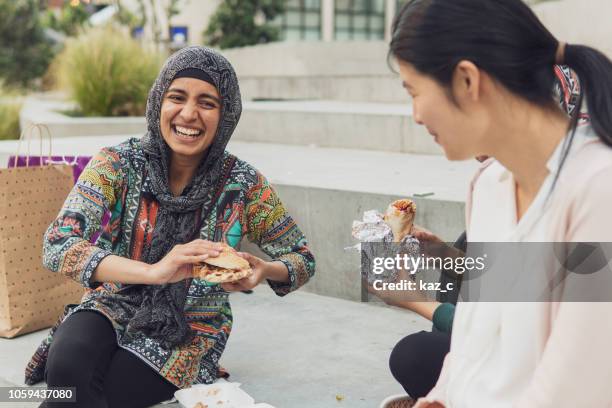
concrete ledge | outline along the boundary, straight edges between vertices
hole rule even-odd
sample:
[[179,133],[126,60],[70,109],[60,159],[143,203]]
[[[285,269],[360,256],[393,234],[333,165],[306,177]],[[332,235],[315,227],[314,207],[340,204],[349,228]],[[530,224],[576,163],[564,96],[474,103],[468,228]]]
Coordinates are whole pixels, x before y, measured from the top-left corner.
[[224,54],[234,66],[238,75],[244,100],[250,100],[258,98],[309,99],[403,103],[407,98],[398,75],[391,70],[387,62],[388,44],[383,41],[339,41],[337,42],[283,42],[260,45],[229,50],[224,50]]
[[241,93],[244,100],[269,99],[315,99],[346,101],[361,101],[387,103],[404,103],[407,99],[407,94],[401,86],[401,81],[397,75],[360,75],[350,76],[344,75],[342,76],[328,76],[314,77],[306,76],[284,77],[252,77],[240,76],[240,83]]
[[[389,202],[400,197],[413,197],[418,207],[416,222],[430,229],[446,240],[453,241],[464,229],[464,198],[472,175],[478,166],[477,162],[448,162],[444,157],[342,149],[314,148],[232,141],[228,149],[260,170],[275,187],[288,210],[306,234],[317,261],[317,274],[305,289],[319,294],[357,301],[361,299],[358,253],[343,250],[354,243],[350,234],[352,221],[360,218],[365,210],[374,209],[384,210]],[[128,136],[58,138],[54,143],[54,154],[75,155],[92,155],[103,146],[116,145]],[[5,166],[9,155],[15,151],[17,142],[0,142],[0,166]],[[247,243],[244,248],[255,253],[260,252]],[[415,197],[415,195],[432,194],[425,198]]]
[[[245,102],[242,116],[235,133],[234,140],[256,142],[355,149],[363,149],[405,153],[442,154],[441,149],[423,127],[415,124],[411,117],[411,108],[408,103],[398,104],[364,103],[329,101],[301,101],[261,102]],[[82,136],[100,136],[112,134],[145,134],[146,124],[144,117],[107,118],[103,117],[73,118],[58,112],[74,109],[74,105],[58,99],[43,99],[33,97],[27,99],[20,116],[22,129],[26,129],[31,123],[41,123],[46,125],[54,138]]]
[[[361,219],[364,210],[375,209],[383,210],[388,204],[403,195],[384,195],[346,191],[311,188],[275,184],[274,185],[287,208],[307,237],[310,246],[316,258],[317,268],[315,277],[305,286],[305,290],[317,294],[355,301],[361,301],[360,255],[356,252],[343,249],[356,243],[350,235],[353,220]],[[434,231],[449,241],[454,241],[464,229],[464,203],[432,199],[416,199],[417,211],[416,223]],[[249,252],[264,255],[253,245],[245,241],[244,249]]]
[[327,101],[284,101],[282,102],[245,102],[244,111],[236,132],[236,140],[252,142],[259,142],[339,148],[375,150],[398,153],[443,154],[442,150],[433,140],[424,127],[416,124],[411,117],[411,107],[408,103],[400,104],[366,103]]
[[334,76],[353,76],[394,75],[387,62],[388,44],[384,41],[364,41],[306,42],[278,42],[225,50],[221,51],[234,67],[239,77],[311,77]]
[[74,104],[54,95],[36,95],[26,99],[20,114],[20,123],[21,129],[26,129],[32,124],[36,123],[46,125],[54,138],[59,138],[81,136],[99,136],[111,134],[127,134],[138,133],[143,134],[146,130],[146,123],[144,117],[71,117],[60,112],[76,109]]

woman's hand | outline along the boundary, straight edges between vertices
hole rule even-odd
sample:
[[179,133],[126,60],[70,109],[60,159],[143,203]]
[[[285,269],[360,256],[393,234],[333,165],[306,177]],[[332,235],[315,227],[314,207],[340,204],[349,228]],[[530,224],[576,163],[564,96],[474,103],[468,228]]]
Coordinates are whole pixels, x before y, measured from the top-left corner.
[[283,268],[286,274],[286,266],[280,262],[267,262],[251,254],[243,252],[238,252],[238,255],[248,261],[253,272],[251,276],[247,277],[235,282],[223,283],[221,285],[226,292],[243,291],[252,289],[266,279],[276,277],[275,269]]
[[411,228],[410,234],[417,239],[422,242],[433,243],[441,243],[444,241],[436,235],[430,231],[424,228],[417,225],[413,225],[412,230]]
[[[420,305],[432,301],[428,298],[427,294],[421,291],[416,284],[413,290],[406,289],[402,290],[390,290],[376,289],[364,279],[362,279],[362,283],[366,288],[369,293],[377,297],[389,305],[398,307],[414,311],[418,310]],[[410,281],[414,281],[414,280],[407,271],[402,269],[397,271],[398,277],[395,283]]]
[[251,276],[242,279],[235,282],[222,283],[221,285],[225,291],[229,292],[242,291],[253,289],[267,277],[267,262],[253,255],[239,251],[237,254],[249,262],[249,264],[253,272]]
[[415,225],[414,224],[409,234],[411,235],[420,241],[422,249],[425,255],[435,257],[442,257],[440,258],[450,257],[454,258],[464,256],[463,252],[449,245],[443,240],[432,232],[422,227]]
[[150,266],[149,274],[152,281],[151,283],[160,285],[164,284],[173,283],[192,277],[192,265],[199,263],[210,257],[215,257],[219,255],[223,247],[222,244],[200,239],[184,244],[180,244],[176,246],[158,262]]
[[427,293],[420,290],[413,276],[405,269],[396,270],[397,276],[395,283],[411,281],[415,286],[411,289],[402,289],[390,290],[376,289],[368,283],[367,279],[362,278],[362,284],[366,287],[368,292],[380,299],[388,305],[410,310],[424,317],[429,320],[432,320],[433,314],[440,303],[434,300],[430,299]]

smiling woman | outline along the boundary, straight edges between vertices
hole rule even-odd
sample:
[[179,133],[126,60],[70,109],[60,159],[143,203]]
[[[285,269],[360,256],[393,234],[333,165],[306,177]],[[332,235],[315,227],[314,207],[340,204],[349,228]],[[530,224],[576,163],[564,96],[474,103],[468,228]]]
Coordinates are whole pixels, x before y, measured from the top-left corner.
[[[134,138],[116,146],[103,149],[84,170],[56,220],[51,224],[44,238],[44,263],[52,271],[67,275],[85,286],[87,291],[79,305],[70,305],[60,323],[53,328],[28,365],[25,382],[32,384],[45,378],[49,386],[76,386],[79,391],[78,402],[70,407],[146,407],[170,398],[175,390],[199,383],[213,383],[221,373],[219,361],[232,327],[232,318],[228,292],[249,289],[265,280],[280,297],[304,285],[314,273],[315,261],[304,236],[264,176],[247,163],[228,153],[225,148],[240,118],[241,101],[237,78],[229,62],[215,51],[202,47],[188,47],[171,56],[162,69],[149,94],[146,115],[148,132],[142,139]],[[193,265],[220,254],[224,243],[236,248],[244,236],[257,245],[272,259],[268,262],[247,253],[239,253],[249,264],[253,273],[240,281],[222,285],[211,283],[193,275]],[[111,221],[95,244],[89,242],[106,212],[111,212]],[[43,407],[61,407],[60,403],[46,402]]]
[[211,79],[198,70],[185,70],[178,73],[164,97],[161,107],[160,127],[163,138],[172,152],[170,164],[170,188],[172,193],[178,197],[193,175],[197,166],[212,143],[215,136],[220,117],[221,105],[220,97]]

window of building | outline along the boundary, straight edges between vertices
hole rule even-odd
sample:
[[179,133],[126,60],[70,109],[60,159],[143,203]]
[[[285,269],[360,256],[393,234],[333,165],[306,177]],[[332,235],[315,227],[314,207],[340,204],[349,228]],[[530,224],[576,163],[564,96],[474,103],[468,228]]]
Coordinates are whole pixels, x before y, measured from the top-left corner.
[[286,0],[285,11],[283,15],[279,16],[275,19],[275,24],[281,27],[281,39],[290,41],[311,40],[321,40],[321,0]]
[[173,49],[179,49],[187,45],[188,41],[188,27],[184,26],[171,26],[169,30],[169,34],[171,45]]
[[335,0],[335,36],[336,40],[379,40],[384,39],[385,23],[385,0]]

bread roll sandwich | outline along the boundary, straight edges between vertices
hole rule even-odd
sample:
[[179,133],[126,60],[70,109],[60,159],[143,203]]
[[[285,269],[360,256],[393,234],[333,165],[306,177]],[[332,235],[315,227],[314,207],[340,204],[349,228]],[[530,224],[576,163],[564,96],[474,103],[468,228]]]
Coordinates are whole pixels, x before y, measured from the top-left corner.
[[401,242],[410,232],[412,228],[416,212],[416,205],[411,199],[401,199],[395,201],[389,205],[384,216],[384,221],[390,226],[393,233],[394,242]]
[[208,258],[200,264],[193,265],[193,274],[194,278],[199,278],[212,283],[225,283],[237,281],[246,277],[251,276],[253,272],[249,264],[244,258],[240,257],[234,249],[228,245],[224,245],[224,247],[221,251],[219,256]]

